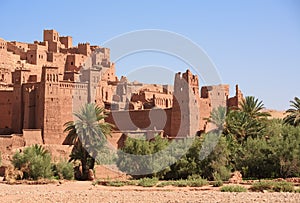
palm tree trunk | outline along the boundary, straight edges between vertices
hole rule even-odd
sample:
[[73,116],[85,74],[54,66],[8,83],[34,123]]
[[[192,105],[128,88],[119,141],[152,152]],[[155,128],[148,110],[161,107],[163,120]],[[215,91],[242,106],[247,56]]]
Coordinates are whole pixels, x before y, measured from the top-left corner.
[[91,162],[89,166],[89,169],[92,169],[93,171],[95,163],[95,159],[93,157],[89,157],[91,158]]
[[83,180],[87,180],[88,178],[89,169],[87,165],[87,153],[85,149],[83,151],[83,156],[81,160],[82,168],[82,175],[81,179]]

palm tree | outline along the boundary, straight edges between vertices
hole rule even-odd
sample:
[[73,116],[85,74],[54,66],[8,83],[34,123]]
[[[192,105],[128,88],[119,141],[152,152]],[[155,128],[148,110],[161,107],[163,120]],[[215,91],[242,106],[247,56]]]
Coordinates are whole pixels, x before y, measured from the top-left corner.
[[295,126],[299,126],[300,124],[300,100],[297,96],[296,98],[295,96],[294,101],[290,101],[291,105],[289,106],[293,107],[289,109],[285,112],[287,113],[289,114],[284,118],[284,123],[289,124]]
[[246,112],[233,110],[228,113],[228,114],[226,118],[226,123],[225,134],[229,135],[230,137],[232,136],[240,143],[244,142],[249,137],[255,138],[263,134],[265,127],[264,123],[256,119],[249,116]]
[[264,105],[262,101],[260,101],[254,97],[252,96],[247,96],[240,104],[239,110],[246,113],[247,114],[252,118],[258,119],[265,118],[269,116],[271,115],[267,112],[260,112],[264,109]]
[[217,129],[215,130],[223,130],[225,122],[226,116],[226,107],[221,106],[217,106],[219,107],[213,109],[209,118],[205,119],[206,120],[211,123],[213,123],[216,127]]
[[74,146],[71,153],[70,157],[70,161],[75,160],[80,160],[82,168],[82,174],[81,179],[84,180],[88,179],[89,169],[93,169],[95,164],[95,158],[97,157],[98,153],[105,145],[107,135],[110,135],[112,126],[112,125],[103,121],[106,116],[104,113],[104,108],[101,108],[96,105],[92,103],[88,103],[82,107],[80,111],[74,114],[77,120],[68,122],[64,124],[65,128],[64,132],[69,132],[66,138],[66,142]]

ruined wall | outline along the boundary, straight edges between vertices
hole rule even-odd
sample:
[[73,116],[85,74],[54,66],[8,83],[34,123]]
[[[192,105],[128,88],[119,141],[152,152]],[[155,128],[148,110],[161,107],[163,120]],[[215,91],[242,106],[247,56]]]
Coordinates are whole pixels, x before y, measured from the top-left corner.
[[227,103],[227,107],[230,108],[236,108],[240,106],[240,102],[242,102],[243,98],[244,98],[242,93],[240,89],[239,91],[239,88],[237,84],[236,87],[235,96],[228,99]]
[[65,49],[66,47],[67,49],[72,47],[72,37],[70,36],[61,36],[63,37],[59,37],[59,39],[62,45],[63,43]]

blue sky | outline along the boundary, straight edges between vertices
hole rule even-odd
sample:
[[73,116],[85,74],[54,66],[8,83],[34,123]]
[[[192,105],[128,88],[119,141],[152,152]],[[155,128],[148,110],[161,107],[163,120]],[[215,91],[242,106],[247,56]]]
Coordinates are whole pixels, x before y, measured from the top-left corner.
[[[112,38],[123,33],[143,29],[159,29],[168,30],[183,35],[199,45],[208,55],[216,66],[223,82],[233,87],[237,82],[245,95],[253,95],[264,101],[266,108],[284,110],[289,107],[289,100],[296,96],[300,96],[299,80],[300,72],[300,1],[294,0],[265,0],[233,1],[229,0],[193,1],[166,0],[162,1],[157,0],[145,1],[53,1],[21,1],[1,0],[0,24],[1,26],[0,37],[6,40],[13,40],[29,42],[36,40],[42,40],[42,29],[56,29],[60,34],[73,36],[74,45],[80,42],[89,42],[100,45]],[[152,70],[156,70],[149,65],[160,65],[176,71],[188,68],[184,63],[168,56],[147,53],[133,55],[117,63],[117,74],[127,74],[140,67],[147,66]]]

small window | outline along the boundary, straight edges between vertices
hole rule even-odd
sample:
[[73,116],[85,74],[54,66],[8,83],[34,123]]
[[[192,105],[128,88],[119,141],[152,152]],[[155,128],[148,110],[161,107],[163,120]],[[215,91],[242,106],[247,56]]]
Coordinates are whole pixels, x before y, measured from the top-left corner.
[[71,62],[71,66],[72,65],[75,63]]

